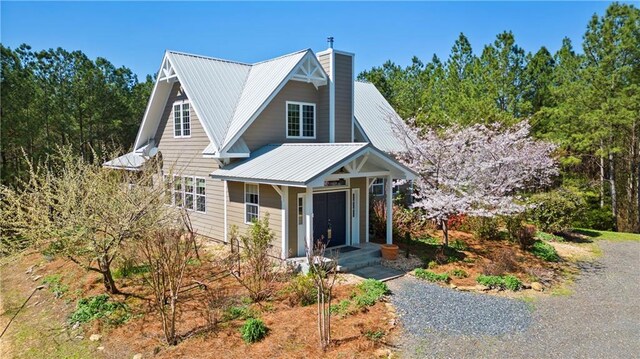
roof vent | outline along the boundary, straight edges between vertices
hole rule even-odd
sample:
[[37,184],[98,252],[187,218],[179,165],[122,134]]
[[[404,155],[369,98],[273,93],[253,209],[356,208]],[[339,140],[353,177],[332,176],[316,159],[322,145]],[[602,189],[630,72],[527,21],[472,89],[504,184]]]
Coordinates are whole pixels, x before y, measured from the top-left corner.
[[327,40],[329,48],[333,49],[334,37],[331,36],[327,38]]

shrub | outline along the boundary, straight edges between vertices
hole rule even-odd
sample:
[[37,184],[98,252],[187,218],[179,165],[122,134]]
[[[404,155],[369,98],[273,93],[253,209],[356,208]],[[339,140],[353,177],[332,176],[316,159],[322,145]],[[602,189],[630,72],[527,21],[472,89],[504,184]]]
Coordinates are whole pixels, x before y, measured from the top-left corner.
[[340,316],[344,316],[351,313],[350,312],[351,300],[344,299],[337,304],[333,304],[330,306],[330,310],[331,314],[339,315]]
[[447,223],[447,228],[450,230],[462,230],[466,229],[467,220],[467,216],[464,214],[459,214],[457,215],[453,215],[448,218]]
[[492,262],[482,265],[482,270],[483,274],[490,275],[502,275],[509,272],[516,272],[519,266],[515,260],[515,254],[513,250],[506,248],[502,248],[498,250],[491,254],[491,258]]
[[364,332],[364,336],[369,340],[376,342],[380,341],[384,336],[385,334],[384,330],[368,330]]
[[358,285],[356,289],[360,289],[360,293],[354,296],[353,300],[357,307],[361,308],[374,305],[379,299],[390,292],[386,283],[373,279],[367,279]]
[[612,214],[611,208],[608,206],[601,208],[598,205],[583,211],[582,215],[574,219],[573,224],[574,227],[585,228],[608,231],[612,231],[614,228],[615,219]]
[[248,227],[246,235],[241,236],[241,240],[243,247],[242,257],[244,268],[241,276],[234,274],[240,283],[249,291],[249,295],[254,302],[258,302],[268,298],[271,294],[272,284],[276,277],[269,255],[269,250],[275,235],[269,227],[269,215],[268,212],[263,220],[256,220]]
[[[423,228],[428,222],[418,209],[408,209],[395,203],[393,206],[392,220],[393,228],[393,237],[399,239],[407,232],[414,234],[413,230],[417,228]],[[374,236],[380,238],[384,238],[386,235],[386,205],[384,200],[372,199],[372,210],[370,214],[370,226]]]
[[138,265],[132,264],[125,260],[123,267],[118,268],[114,271],[113,276],[115,279],[124,278],[128,278],[132,276],[137,275],[148,273],[150,269],[148,265]]
[[103,319],[109,324],[117,325],[126,322],[130,316],[128,307],[123,303],[110,301],[108,294],[102,294],[97,296],[84,298],[80,299],[77,304],[76,309],[72,314],[70,318],[70,323],[85,323],[97,319]]
[[468,273],[465,270],[461,269],[454,269],[449,272],[449,275],[458,278],[464,278],[468,277]]
[[542,231],[555,233],[570,229],[573,225],[575,220],[581,216],[581,212],[585,205],[581,197],[573,192],[566,189],[560,189],[558,190],[535,194],[529,198],[528,203],[531,207],[528,211],[528,218],[539,227]]
[[431,271],[422,269],[423,268],[419,268],[415,270],[414,275],[418,278],[429,281],[430,282],[446,282],[450,279],[449,278],[448,274],[445,273],[441,274],[437,274]]
[[471,231],[477,238],[485,240],[495,239],[499,238],[499,231],[498,222],[496,218],[490,217],[474,217],[468,221]]
[[263,339],[267,335],[268,329],[262,320],[254,318],[249,318],[245,323],[240,330],[242,338],[246,343],[254,343],[259,341]]
[[295,305],[299,304],[303,306],[314,304],[317,299],[317,290],[311,277],[307,275],[300,274],[296,276],[289,282],[284,291],[289,295],[289,302],[291,305]]
[[428,262],[428,269],[433,269],[437,267],[438,265],[438,263],[437,262],[432,260]]
[[464,241],[457,239],[452,242],[451,242],[449,246],[453,249],[460,251],[465,251],[469,248],[468,247]]
[[556,251],[554,247],[547,243],[543,241],[537,240],[533,245],[530,250],[531,253],[537,257],[549,262],[556,262],[560,260],[560,258]]
[[506,289],[510,290],[515,291],[519,290],[522,286],[522,282],[516,277],[512,275],[500,276],[483,275],[479,275],[476,280],[480,284],[484,285],[491,288]]
[[232,306],[226,309],[224,313],[222,318],[224,321],[228,321],[237,319],[241,319],[246,320],[246,319],[255,318],[255,312],[248,307],[249,306],[243,305],[245,306]]
[[62,276],[59,274],[51,274],[53,275],[48,275],[44,277],[42,283],[48,285],[49,290],[54,294],[56,298],[62,297],[69,289],[67,285],[61,283]]
[[438,245],[440,244],[440,240],[436,238],[429,236],[424,236],[416,239],[418,241],[426,244],[433,245]]

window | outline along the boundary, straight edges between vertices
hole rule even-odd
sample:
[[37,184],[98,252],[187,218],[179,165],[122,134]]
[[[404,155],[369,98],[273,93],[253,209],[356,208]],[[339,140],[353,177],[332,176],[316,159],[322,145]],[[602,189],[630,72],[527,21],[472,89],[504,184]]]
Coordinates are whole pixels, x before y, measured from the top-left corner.
[[384,189],[384,178],[376,178],[370,188],[370,193],[374,195],[375,196],[383,196],[385,192]]
[[206,195],[205,191],[206,185],[206,180],[203,178],[196,178],[196,211],[201,212],[206,212]]
[[287,138],[315,138],[315,104],[307,103],[287,102]]
[[392,195],[395,196],[399,194],[400,190],[400,186],[398,184],[394,184],[392,187]]
[[181,137],[190,137],[190,106],[188,102],[178,102],[173,105],[174,121],[174,137],[178,138]]
[[194,188],[193,177],[184,177],[184,198],[185,208],[189,210],[193,210],[194,206]]
[[245,223],[251,223],[259,218],[259,189],[258,184],[245,183]]
[[172,184],[170,180],[168,175],[163,175],[164,185],[165,190],[164,192],[165,200],[167,205],[172,205],[173,203],[172,188]]
[[173,185],[174,193],[174,205],[178,207],[182,207],[183,205],[183,197],[182,178],[179,176],[175,176],[173,177],[174,183],[174,187]]
[[298,221],[298,225],[302,225],[303,224],[304,212],[304,202],[302,197],[299,197],[298,200],[297,209]]

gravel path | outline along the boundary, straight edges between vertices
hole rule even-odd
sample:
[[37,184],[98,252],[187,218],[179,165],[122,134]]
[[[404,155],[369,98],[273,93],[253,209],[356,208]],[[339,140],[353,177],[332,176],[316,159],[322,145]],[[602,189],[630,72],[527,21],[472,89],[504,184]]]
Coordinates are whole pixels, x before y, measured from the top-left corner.
[[533,308],[522,301],[472,293],[458,292],[409,277],[400,278],[387,283],[393,292],[392,301],[396,308],[406,333],[400,345],[404,357],[413,358],[640,358],[640,242],[604,242],[598,242],[605,255],[597,261],[583,265],[582,274],[576,279],[575,292],[569,296],[554,296],[538,299]]

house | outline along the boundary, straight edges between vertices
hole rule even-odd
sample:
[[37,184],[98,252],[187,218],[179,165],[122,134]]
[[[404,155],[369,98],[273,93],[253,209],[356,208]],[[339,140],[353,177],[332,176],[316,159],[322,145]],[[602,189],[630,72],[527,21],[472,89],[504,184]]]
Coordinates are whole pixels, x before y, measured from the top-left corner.
[[[192,223],[198,234],[220,241],[229,242],[229,227],[236,225],[242,233],[255,219],[269,213],[271,227],[277,239],[272,248],[283,258],[303,256],[312,239],[325,238],[330,246],[357,245],[369,242],[369,190],[378,178],[385,178],[387,202],[390,206],[392,179],[412,179],[415,174],[388,154],[401,148],[393,136],[386,116],[398,116],[373,84],[354,81],[354,54],[333,49],[332,43],[328,49],[317,54],[308,49],[261,62],[250,64],[172,51],[166,51],[132,152],[104,164],[105,167],[138,170],[151,156],[161,156],[168,204],[189,209]],[[387,227],[387,242],[391,243],[391,226]]]

